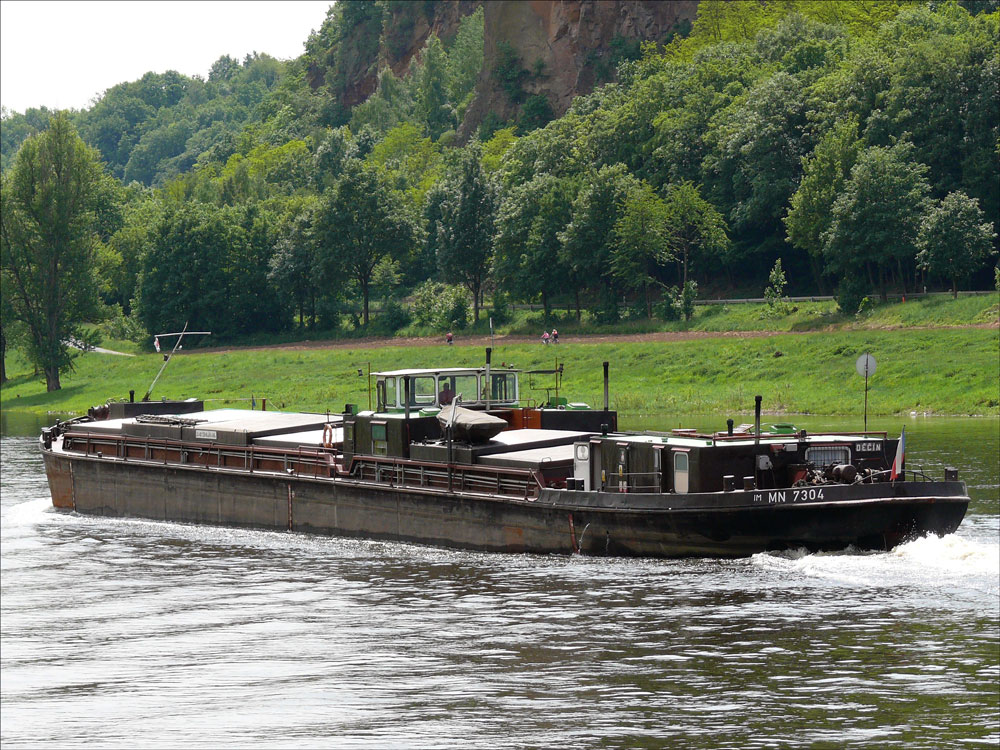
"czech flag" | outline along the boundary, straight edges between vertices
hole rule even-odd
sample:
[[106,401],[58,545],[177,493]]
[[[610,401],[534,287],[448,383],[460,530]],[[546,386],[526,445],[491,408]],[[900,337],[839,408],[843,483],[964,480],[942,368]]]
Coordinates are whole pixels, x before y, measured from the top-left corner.
[[154,337],[154,347],[156,352],[159,353],[161,350],[160,344],[158,338],[159,337]]
[[898,444],[897,451],[891,469],[890,476],[890,480],[894,480],[901,475],[903,475],[903,470],[905,451],[905,426],[901,431],[901,435]]

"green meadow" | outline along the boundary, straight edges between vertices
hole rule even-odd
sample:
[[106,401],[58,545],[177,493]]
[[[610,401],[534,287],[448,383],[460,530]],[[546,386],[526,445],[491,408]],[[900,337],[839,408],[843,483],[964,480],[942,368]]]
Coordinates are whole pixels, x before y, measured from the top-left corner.
[[[828,300],[787,302],[784,312],[773,314],[763,303],[716,303],[697,306],[691,321],[664,321],[643,319],[604,325],[597,324],[586,311],[578,324],[573,313],[560,308],[554,314],[561,333],[633,333],[695,331],[716,332],[741,331],[817,331],[831,329],[857,330],[875,328],[936,327],[995,324],[1000,316],[1000,294],[962,295],[956,299],[943,295],[877,304],[860,315],[846,315],[838,310],[836,301]],[[518,311],[509,324],[499,327],[499,332],[538,335],[547,323],[540,311]],[[488,333],[488,321],[482,321],[476,330]]]
[[[1000,332],[995,328],[866,329],[776,335],[764,338],[719,337],[674,342],[625,340],[612,344],[568,339],[556,346],[496,341],[493,366],[513,365],[523,370],[565,367],[561,395],[596,406],[602,401],[602,361],[611,362],[611,406],[626,415],[661,414],[752,414],[755,393],[762,395],[765,413],[835,415],[859,413],[863,399],[863,380],[855,371],[855,359],[865,351],[876,357],[879,366],[869,383],[869,414],[876,415],[919,413],[950,415],[1000,415]],[[475,366],[484,362],[483,348],[457,345],[393,346],[390,339],[382,346],[364,348],[235,350],[211,353],[187,352],[176,355],[155,388],[153,398],[205,398],[210,406],[244,406],[252,398],[267,398],[269,409],[340,411],[346,402],[368,406],[368,371],[416,367]],[[44,383],[18,355],[8,357],[9,382],[1,390],[3,410],[84,413],[88,407],[113,398],[127,398],[131,388],[141,397],[163,363],[161,354],[143,354],[127,357],[89,352],[75,359],[75,369],[65,375],[61,392],[45,393]],[[543,400],[552,377],[522,378],[522,399]]]
[[[956,300],[947,294],[882,304],[876,303],[861,315],[847,315],[837,310],[836,301],[826,300],[789,302],[783,312],[774,315],[763,303],[714,302],[697,306],[691,321],[665,321],[640,317],[636,319],[603,324],[596,321],[591,312],[584,310],[581,321],[577,322],[574,310],[555,306],[547,319],[541,310],[517,309],[508,311],[509,320],[494,319],[494,331],[498,336],[509,335],[540,337],[542,331],[557,327],[563,336],[631,334],[694,331],[707,332],[760,331],[791,332],[984,325],[996,325],[1000,316],[1000,295],[991,293],[974,295],[962,294]],[[228,342],[235,346],[265,346],[298,342],[308,337],[311,341],[365,339],[380,335],[377,312],[371,329],[296,329],[274,334],[258,333]],[[394,337],[442,339],[444,331],[426,325],[410,324],[385,337],[387,345]],[[453,331],[459,341],[464,337],[489,335],[490,310],[484,309],[478,322]],[[135,342],[110,339],[105,335],[102,346],[119,351],[136,353],[142,350]]]

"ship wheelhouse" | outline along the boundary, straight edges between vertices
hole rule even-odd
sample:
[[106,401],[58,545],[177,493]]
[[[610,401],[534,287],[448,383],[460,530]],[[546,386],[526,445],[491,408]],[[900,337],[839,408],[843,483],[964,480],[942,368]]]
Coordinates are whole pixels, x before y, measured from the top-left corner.
[[[448,405],[459,397],[463,407],[477,409],[516,407],[519,401],[519,370],[509,369],[464,368],[443,368],[439,369],[411,369],[371,373],[375,378],[376,412],[399,412],[407,409],[414,410],[436,410]],[[410,401],[407,406],[407,393]]]

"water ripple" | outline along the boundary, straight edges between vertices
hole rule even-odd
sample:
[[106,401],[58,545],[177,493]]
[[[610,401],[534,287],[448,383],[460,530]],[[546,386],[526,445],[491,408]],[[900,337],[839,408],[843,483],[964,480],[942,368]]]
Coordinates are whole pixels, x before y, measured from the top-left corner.
[[732,748],[882,747],[931,748],[963,744],[997,745],[1000,614],[998,516],[991,509],[999,480],[977,465],[959,467],[979,484],[974,511],[955,535],[908,542],[890,553],[769,553],[742,560],[661,561],[479,554],[400,544],[84,516],[52,511],[34,440],[2,439],[0,740],[4,747],[214,747],[470,748],[574,746]]

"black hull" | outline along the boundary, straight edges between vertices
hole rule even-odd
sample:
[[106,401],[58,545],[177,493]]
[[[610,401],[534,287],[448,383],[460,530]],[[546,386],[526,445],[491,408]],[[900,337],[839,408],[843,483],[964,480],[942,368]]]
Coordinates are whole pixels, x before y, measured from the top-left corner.
[[963,482],[925,482],[825,487],[821,497],[797,496],[794,491],[651,495],[544,490],[538,499],[529,500],[351,481],[284,476],[276,473],[230,470],[81,456],[43,449],[54,505],[84,514],[302,532],[489,551],[661,557],[711,556],[736,557],[780,549],[836,550],[851,546],[868,550],[885,550],[918,535],[952,533],[963,519],[969,500]]

